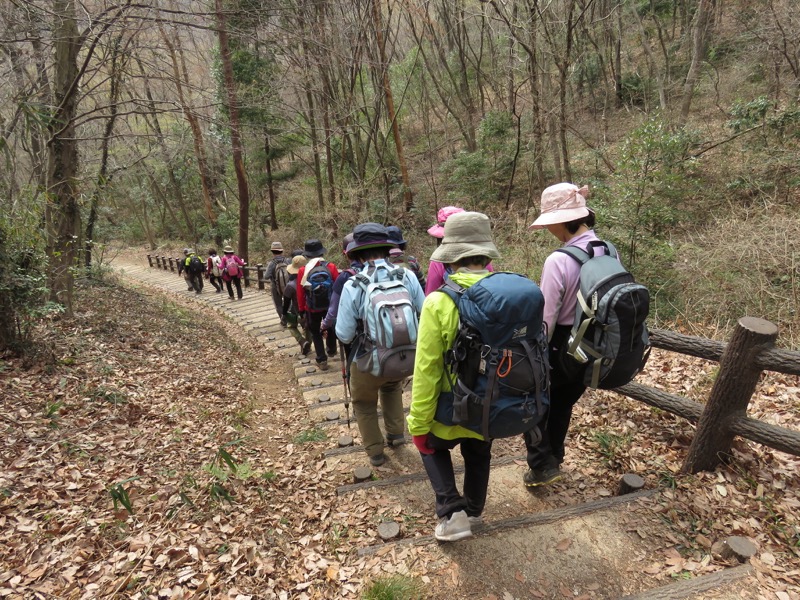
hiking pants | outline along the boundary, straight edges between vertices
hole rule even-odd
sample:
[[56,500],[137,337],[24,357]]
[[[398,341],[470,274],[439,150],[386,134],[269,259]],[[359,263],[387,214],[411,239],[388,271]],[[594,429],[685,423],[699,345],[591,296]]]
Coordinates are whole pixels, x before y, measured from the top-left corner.
[[[445,440],[428,433],[428,445],[435,450],[433,454],[421,454],[422,461],[436,497],[436,513],[439,518],[448,517],[459,510],[465,510],[468,516],[481,516],[485,505],[489,480],[492,442],[468,438]],[[459,445],[464,462],[464,475],[463,496],[458,492],[452,461],[451,450]]]
[[287,325],[287,328],[291,334],[301,347],[301,350],[305,342],[311,343],[312,340],[310,332],[307,328],[300,328],[298,324],[291,324],[291,323]]
[[379,425],[377,407],[380,400],[385,431],[387,435],[403,435],[405,422],[402,396],[404,380],[394,381],[361,372],[356,367],[354,362],[350,364],[350,390],[353,408],[363,445],[368,455],[372,457],[383,453],[384,443],[384,438]]
[[563,462],[565,454],[565,439],[567,435],[573,407],[586,389],[581,374],[568,373],[563,362],[570,332],[571,326],[557,325],[552,339],[549,345],[549,355],[551,368],[550,409],[545,423],[540,424],[542,438],[537,444],[533,444],[529,433],[525,433],[524,437],[527,453],[527,462],[530,469],[556,468]]
[[217,292],[221,292],[223,289],[223,280],[221,276],[217,276],[210,274],[209,278],[210,282]]
[[276,282],[275,284],[274,280],[271,284],[271,294],[277,315],[278,315],[282,323],[286,322],[283,310],[283,299],[277,288]]
[[204,286],[203,277],[202,273],[195,274],[189,274],[189,285],[193,288],[195,292],[199,294],[202,290]]
[[234,298],[234,294],[232,286],[232,283],[235,284],[238,299],[242,299],[243,295],[241,285],[241,278],[235,277],[225,282],[229,296],[232,300]]
[[321,323],[326,313],[325,311],[315,312],[307,311],[308,326],[311,333],[316,355],[316,363],[327,362],[326,348],[329,354],[335,355],[337,351],[337,340],[332,331],[324,339],[321,330]]

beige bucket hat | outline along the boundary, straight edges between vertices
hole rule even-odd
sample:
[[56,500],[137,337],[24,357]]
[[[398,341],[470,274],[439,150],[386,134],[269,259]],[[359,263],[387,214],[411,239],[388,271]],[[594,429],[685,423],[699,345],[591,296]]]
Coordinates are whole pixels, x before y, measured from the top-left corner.
[[443,240],[430,257],[431,260],[447,264],[472,256],[486,256],[493,260],[500,258],[500,254],[492,239],[491,225],[489,217],[483,213],[473,212],[463,212],[450,215],[444,225]]
[[293,256],[291,263],[287,268],[287,272],[290,274],[297,274],[301,268],[307,264],[307,260],[303,255]]
[[528,228],[533,229],[541,229],[553,224],[566,223],[588,216],[591,211],[586,205],[586,200],[589,195],[589,186],[578,187],[571,183],[563,182],[548,187],[542,192],[541,201],[541,212],[539,216]]

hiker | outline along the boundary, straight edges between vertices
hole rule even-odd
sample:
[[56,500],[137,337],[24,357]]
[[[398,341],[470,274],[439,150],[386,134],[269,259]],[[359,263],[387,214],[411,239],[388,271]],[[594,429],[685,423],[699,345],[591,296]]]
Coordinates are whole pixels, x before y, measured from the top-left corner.
[[[340,272],[333,285],[330,303],[326,314],[321,323],[321,330],[329,335],[335,334],[335,328],[339,305],[341,297],[341,293],[347,281],[354,275],[362,269],[363,265],[360,261],[347,258],[350,260],[350,266]],[[347,257],[347,248],[353,241],[353,234],[352,232],[343,237],[342,247],[342,251],[345,257]],[[338,340],[344,350],[344,356],[349,358],[351,350],[350,344],[345,344]]]
[[222,277],[225,282],[230,300],[234,299],[232,284],[235,285],[238,299],[241,300],[243,296],[241,281],[245,264],[243,260],[235,254],[232,246],[224,246],[224,256],[221,261]]
[[[372,466],[379,466],[385,463],[384,444],[395,447],[405,443],[402,393],[404,380],[413,372],[413,356],[417,330],[417,321],[424,299],[424,294],[415,276],[407,270],[393,266],[386,260],[393,245],[384,226],[376,223],[362,223],[353,230],[353,241],[347,246],[347,257],[364,265],[359,273],[351,277],[343,287],[335,329],[337,337],[344,343],[354,345],[347,367],[349,371],[351,399],[363,445]],[[380,318],[382,307],[391,313],[391,332],[379,331],[379,324],[389,320]],[[380,400],[386,436],[385,441],[378,422],[377,402]],[[388,337],[398,344],[390,348],[385,343]]]
[[[444,282],[446,276],[448,275],[446,266],[440,262],[435,260],[432,256],[429,262],[427,278],[425,289],[426,296],[432,292],[439,289]],[[437,223],[428,229],[427,233],[436,239],[437,247],[441,244],[444,233],[444,227],[450,216],[464,212],[464,209],[456,206],[447,206],[440,209],[437,214]],[[489,271],[494,271],[490,263],[487,267]]]
[[304,256],[300,255],[292,258],[290,265],[287,268],[289,279],[284,290],[281,310],[281,314],[285,316],[288,330],[296,340],[300,346],[301,354],[306,357],[309,352],[312,344],[310,331],[308,329],[305,317],[300,318],[300,312],[297,303],[297,279],[298,273],[302,267],[306,265],[307,261]]
[[[568,342],[575,317],[580,270],[580,265],[567,254],[555,251],[546,258],[543,266],[540,286],[545,299],[544,322],[547,334],[551,369],[550,412],[540,441],[531,440],[530,435],[525,435],[528,470],[522,479],[527,487],[535,487],[554,483],[563,477],[559,468],[565,456],[565,442],[573,407],[586,389],[581,377],[575,375],[576,361],[566,353]],[[575,246],[585,250],[590,242],[599,240],[593,229],[595,222],[595,213],[587,207],[588,186],[580,188],[570,183],[559,183],[546,188],[541,194],[541,213],[529,229],[546,229],[565,246]]]
[[188,291],[193,291],[197,294],[201,293],[204,286],[203,281],[203,274],[205,270],[205,265],[201,258],[195,254],[193,249],[189,248],[184,248],[184,258],[182,262],[178,264],[178,271],[180,275],[182,271],[188,287]]
[[321,323],[327,312],[332,292],[333,284],[339,274],[338,270],[334,264],[324,259],[325,249],[319,239],[312,239],[305,242],[303,254],[309,262],[298,271],[297,301],[300,314],[305,316],[311,334],[316,355],[316,361],[318,368],[322,371],[328,371],[327,357],[335,357],[337,351],[336,336],[323,336],[321,329]]
[[[407,419],[409,432],[421,456],[423,464],[436,497],[436,514],[439,519],[434,534],[439,541],[454,541],[472,536],[472,526],[480,524],[488,488],[492,440],[460,425],[445,425],[435,419],[440,394],[449,392],[451,387],[445,371],[444,356],[455,340],[459,326],[459,312],[453,301],[445,293],[431,293],[426,297],[421,316],[412,390],[412,401]],[[442,241],[430,258],[452,269],[451,281],[467,289],[490,274],[486,268],[489,261],[501,257],[492,239],[489,217],[481,213],[460,211],[450,216],[443,228]],[[458,492],[450,451],[459,445],[464,462],[463,495]]]
[[223,283],[221,265],[221,257],[219,257],[215,248],[209,249],[209,256],[207,260],[206,271],[205,277],[212,283],[216,293],[221,293],[223,289]]
[[276,241],[271,243],[271,252],[273,256],[266,270],[265,277],[270,283],[271,293],[274,305],[282,326],[287,326],[287,321],[283,312],[283,299],[284,293],[288,279],[288,274],[286,270],[291,261],[284,254],[284,250],[281,242]]
[[426,286],[426,280],[424,272],[416,258],[405,253],[407,245],[407,241],[402,238],[402,230],[397,226],[388,226],[387,230],[389,234],[389,239],[398,247],[391,249],[389,261],[393,264],[407,268],[415,274],[421,286],[424,290]]

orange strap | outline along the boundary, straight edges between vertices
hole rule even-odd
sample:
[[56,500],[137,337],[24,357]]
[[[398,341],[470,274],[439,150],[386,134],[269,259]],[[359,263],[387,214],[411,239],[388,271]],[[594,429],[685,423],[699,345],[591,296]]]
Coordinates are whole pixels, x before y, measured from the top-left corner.
[[[512,352],[506,348],[503,352],[503,356],[498,365],[497,370],[497,374],[499,378],[503,378],[509,374],[512,367]],[[507,359],[507,364],[506,369],[502,370],[506,361]]]

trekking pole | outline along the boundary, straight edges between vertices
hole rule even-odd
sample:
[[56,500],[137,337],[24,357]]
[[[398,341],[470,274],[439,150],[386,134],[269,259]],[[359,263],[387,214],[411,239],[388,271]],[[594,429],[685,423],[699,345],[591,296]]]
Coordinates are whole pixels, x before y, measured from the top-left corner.
[[347,376],[347,372],[346,355],[344,346],[340,341],[339,345],[340,349],[340,354],[342,365],[342,374],[344,390],[344,402],[346,410],[348,430],[351,426],[350,422],[349,403],[349,384]]

